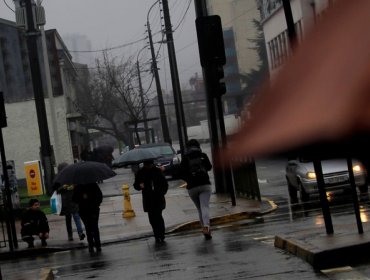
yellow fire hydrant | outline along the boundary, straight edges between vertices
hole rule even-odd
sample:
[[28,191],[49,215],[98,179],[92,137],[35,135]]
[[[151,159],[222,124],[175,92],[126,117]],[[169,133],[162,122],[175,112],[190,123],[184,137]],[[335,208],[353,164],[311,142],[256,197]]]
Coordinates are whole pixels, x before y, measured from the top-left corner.
[[135,217],[135,213],[133,209],[132,208],[130,200],[129,187],[126,183],[122,187],[123,197],[124,195],[123,204],[123,212],[122,214],[123,218],[128,218]]

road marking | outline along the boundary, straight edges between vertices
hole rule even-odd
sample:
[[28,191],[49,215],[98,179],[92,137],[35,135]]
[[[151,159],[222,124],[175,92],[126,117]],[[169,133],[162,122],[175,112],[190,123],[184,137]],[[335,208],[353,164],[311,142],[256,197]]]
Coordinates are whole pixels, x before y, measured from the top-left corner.
[[258,177],[258,183],[267,183],[267,179],[259,179]]
[[322,273],[326,275],[329,279],[336,280],[346,280],[350,279],[357,280],[369,280],[370,278],[355,270],[350,266],[346,266],[344,267],[340,267],[329,269],[321,270]]
[[259,237],[255,237],[252,239],[259,241],[261,241],[269,239],[273,239],[276,237],[272,235],[268,235],[266,236]]

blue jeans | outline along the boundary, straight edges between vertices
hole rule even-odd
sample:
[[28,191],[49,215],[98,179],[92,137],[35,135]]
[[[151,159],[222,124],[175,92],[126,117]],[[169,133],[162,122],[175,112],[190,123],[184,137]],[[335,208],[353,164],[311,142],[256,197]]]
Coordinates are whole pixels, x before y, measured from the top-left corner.
[[65,215],[66,226],[67,232],[69,237],[72,237],[73,233],[72,228],[72,216],[76,225],[77,231],[79,235],[83,233],[83,230],[80,217],[78,213],[77,212],[75,213],[70,213]]

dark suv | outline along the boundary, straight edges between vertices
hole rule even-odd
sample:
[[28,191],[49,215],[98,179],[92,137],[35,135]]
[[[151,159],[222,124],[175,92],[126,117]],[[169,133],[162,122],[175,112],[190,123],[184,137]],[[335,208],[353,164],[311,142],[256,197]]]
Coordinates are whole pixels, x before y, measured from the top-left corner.
[[[180,174],[180,159],[173,147],[170,144],[166,143],[153,143],[149,144],[145,144],[141,145],[135,149],[149,149],[153,151],[155,153],[159,155],[159,156],[154,162],[156,166],[160,166],[164,167],[164,175],[166,176],[170,176],[173,178],[178,178]],[[138,169],[138,166],[136,166],[136,169]],[[134,168],[133,169],[135,172]]]

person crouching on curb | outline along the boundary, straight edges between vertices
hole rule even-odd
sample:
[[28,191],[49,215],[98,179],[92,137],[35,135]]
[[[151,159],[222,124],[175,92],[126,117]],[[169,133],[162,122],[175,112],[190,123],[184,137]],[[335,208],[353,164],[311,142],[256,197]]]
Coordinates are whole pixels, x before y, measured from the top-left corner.
[[161,169],[155,166],[153,161],[145,161],[143,167],[136,173],[135,178],[134,185],[133,185],[136,190],[142,191],[142,199],[144,212],[147,212],[150,224],[151,224],[155,239],[157,244],[164,243],[165,235],[165,225],[162,213],[166,206],[165,195],[168,189],[168,182],[163,174]]
[[201,226],[202,226],[202,231],[206,239],[208,240],[212,238],[210,228],[209,208],[209,204],[211,193],[211,184],[209,179],[208,172],[213,168],[207,155],[203,153],[197,140],[192,139],[187,142],[186,151],[181,162],[181,177],[187,184],[188,193],[197,208]]
[[21,221],[21,232],[22,240],[28,243],[28,248],[34,248],[34,239],[33,235],[37,235],[41,240],[41,246],[48,246],[46,241],[49,237],[49,228],[48,221],[46,216],[42,210],[40,210],[40,202],[36,199],[30,199],[29,204],[29,208],[23,213]]

